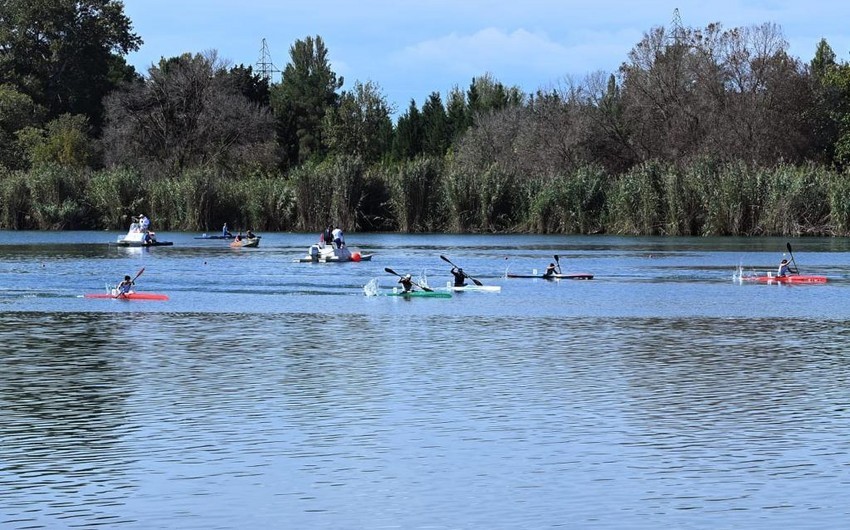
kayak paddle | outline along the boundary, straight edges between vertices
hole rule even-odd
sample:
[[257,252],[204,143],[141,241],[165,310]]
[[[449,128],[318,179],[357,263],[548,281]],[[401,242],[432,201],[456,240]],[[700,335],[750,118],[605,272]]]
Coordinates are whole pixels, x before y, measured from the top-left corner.
[[[469,279],[473,281],[474,284],[478,286],[482,286],[484,284],[483,283],[469,275],[464,271],[464,276]],[[455,268],[460,269],[459,267],[449,260],[446,256],[440,254],[440,258],[445,261],[451,265]]]
[[795,261],[790,242],[787,242],[786,245],[788,251],[791,257],[794,267],[795,270],[793,271],[795,274],[799,274],[799,270]]
[[558,274],[562,274],[559,257],[560,256],[556,254],[554,257],[555,260],[557,265]]
[[[389,273],[397,276],[403,278],[404,276],[398,273],[392,269],[388,267],[387,266],[384,270]],[[419,284],[415,282],[412,282],[412,283],[423,290],[428,292],[432,292],[434,290],[430,288]]]

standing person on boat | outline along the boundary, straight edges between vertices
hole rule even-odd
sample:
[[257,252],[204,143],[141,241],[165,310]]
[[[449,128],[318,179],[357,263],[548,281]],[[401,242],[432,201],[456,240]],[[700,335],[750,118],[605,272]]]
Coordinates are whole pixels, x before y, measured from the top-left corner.
[[223,227],[222,228],[222,236],[225,237],[232,237],[232,235],[230,231],[228,230],[227,223],[224,223]]
[[555,264],[556,263],[550,263],[547,268],[543,275],[543,278],[553,278],[556,272],[557,268]]
[[402,285],[404,292],[414,292],[413,285],[412,277],[410,274],[406,274],[398,280],[398,283]]
[[787,259],[782,259],[779,266],[777,273],[777,277],[784,277],[795,271],[792,270],[789,263]]
[[123,281],[118,284],[117,289],[118,295],[124,295],[128,294],[133,291],[134,282],[129,275],[125,275]]
[[150,224],[150,220],[143,214],[139,214],[139,223],[140,231],[143,232],[149,231],[148,230]]
[[337,248],[341,248],[345,246],[344,237],[343,231],[337,226],[332,230],[333,243]]
[[462,268],[454,267],[450,271],[454,278],[454,287],[463,287],[467,285],[465,281],[466,277],[467,277]]
[[326,228],[320,237],[320,242],[324,245],[331,245],[333,240],[333,228],[331,224],[328,224]]

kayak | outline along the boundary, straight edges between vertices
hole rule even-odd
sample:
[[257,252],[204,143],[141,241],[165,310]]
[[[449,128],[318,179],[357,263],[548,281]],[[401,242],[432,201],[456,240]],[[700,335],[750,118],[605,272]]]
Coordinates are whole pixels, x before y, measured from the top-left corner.
[[770,284],[776,283],[799,284],[820,284],[827,283],[827,276],[815,275],[791,274],[793,275],[779,276],[765,275],[745,276],[741,277],[741,281],[745,281]]
[[423,291],[419,290],[417,291],[412,291],[408,292],[400,291],[387,293],[386,296],[394,296],[408,298],[420,297],[425,298],[451,298],[452,294],[450,292],[440,291]]
[[85,298],[100,299],[136,300],[154,300],[165,301],[170,299],[166,294],[148,293],[132,292],[124,295],[118,296],[108,293],[88,293],[84,295]]
[[212,235],[204,234],[200,236],[195,236],[194,239],[213,239],[217,240],[226,239],[233,239],[236,237],[233,235]]
[[450,285],[445,288],[445,290],[450,291],[460,292],[469,291],[492,292],[501,292],[501,286],[480,286],[474,285],[458,286],[454,286]]
[[[211,240],[225,240],[234,239],[236,235],[230,234],[232,235],[212,235],[204,234],[200,236],[195,236],[194,239]],[[257,235],[256,238],[261,238],[262,236]]]
[[256,238],[244,238],[238,241],[236,240],[230,242],[230,247],[235,248],[239,248],[258,247],[259,243],[259,238],[255,237]]
[[508,278],[537,278],[550,280],[557,279],[587,280],[593,279],[593,274],[585,273],[555,274],[548,277],[541,274],[532,275],[514,274],[509,273],[505,275]]

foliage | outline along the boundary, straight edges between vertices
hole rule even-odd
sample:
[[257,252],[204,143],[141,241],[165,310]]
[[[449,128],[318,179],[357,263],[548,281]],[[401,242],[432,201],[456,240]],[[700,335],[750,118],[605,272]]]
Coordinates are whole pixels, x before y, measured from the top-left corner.
[[26,167],[27,163],[25,155],[20,145],[17,141],[17,132],[27,127],[37,127],[42,123],[45,111],[33,102],[32,98],[18,91],[13,85],[4,84],[0,86],[0,166],[12,169],[22,169]]
[[48,109],[50,118],[64,114],[83,114],[98,128],[101,122],[103,97],[111,91],[121,79],[130,79],[134,72],[124,61],[122,56],[139,48],[143,41],[131,31],[131,22],[123,13],[123,2],[116,0],[42,0],[35,2],[27,0],[4,0],[0,12],[0,80],[14,84],[20,92],[29,96],[35,103]]
[[377,162],[388,152],[392,136],[392,122],[390,118],[391,109],[377,84],[370,82],[364,84],[356,82],[352,91],[342,92],[338,106],[329,108],[324,118],[323,127],[330,152],[337,155],[353,155],[361,158],[367,163]]
[[157,179],[162,175],[175,176],[187,170],[266,168],[273,166],[273,121],[268,111],[249,101],[234,85],[224,63],[218,60],[216,52],[209,52],[205,55],[185,55],[159,61],[159,65],[150,68],[148,80],[129,85],[113,93],[107,100],[107,122],[103,139],[105,159],[108,165],[136,166],[147,178]]
[[81,170],[89,167],[94,153],[94,149],[89,133],[89,127],[87,117],[80,115],[64,114],[49,122],[43,130],[32,127],[26,127],[18,131],[18,144],[30,166],[35,167],[56,166]]
[[399,230],[406,232],[421,232],[434,231],[440,228],[443,205],[441,190],[442,165],[439,159],[424,157],[419,157],[415,159],[401,163],[388,176],[388,185],[391,207],[398,225]]
[[275,116],[278,120],[277,125],[278,139],[284,152],[284,167],[293,167],[310,160],[318,160],[325,154],[326,145],[322,135],[322,122],[327,111],[336,106],[339,96],[337,92],[343,85],[344,80],[336,75],[330,67],[328,51],[321,36],[307,37],[303,40],[298,40],[290,47],[290,61],[285,68],[281,83],[272,87],[271,104]]

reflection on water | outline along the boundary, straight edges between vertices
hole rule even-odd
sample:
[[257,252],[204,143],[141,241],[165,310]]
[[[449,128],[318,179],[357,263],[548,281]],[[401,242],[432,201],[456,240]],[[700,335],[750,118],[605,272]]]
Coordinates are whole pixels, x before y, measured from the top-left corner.
[[848,521],[850,430],[847,388],[850,333],[845,321],[784,319],[668,318],[544,318],[412,313],[413,304],[396,304],[397,312],[369,313],[7,313],[0,316],[0,340],[7,346],[0,360],[0,491],[0,525],[4,528],[108,527],[141,528],[537,528],[565,526],[588,528],[835,528]]

